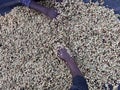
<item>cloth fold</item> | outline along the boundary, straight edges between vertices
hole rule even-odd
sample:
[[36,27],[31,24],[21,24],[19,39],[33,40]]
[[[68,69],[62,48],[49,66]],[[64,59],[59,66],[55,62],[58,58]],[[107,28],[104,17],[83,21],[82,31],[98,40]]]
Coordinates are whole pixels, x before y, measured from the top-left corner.
[[0,0],[0,15],[5,15],[5,14],[10,12],[13,8],[17,6],[22,5],[19,1],[15,0]]
[[10,12],[14,7],[19,6],[25,5],[25,6],[29,7],[31,0],[0,0],[0,13],[1,15],[5,15],[5,14]]
[[115,13],[116,14],[120,14],[120,0],[103,0],[103,4],[101,4],[101,0],[83,0],[84,3],[90,3],[90,1],[94,3],[97,2],[100,4],[98,5],[102,5],[106,7],[106,8],[113,9]]
[[31,0],[20,0],[20,4],[21,3],[26,6],[29,7]]

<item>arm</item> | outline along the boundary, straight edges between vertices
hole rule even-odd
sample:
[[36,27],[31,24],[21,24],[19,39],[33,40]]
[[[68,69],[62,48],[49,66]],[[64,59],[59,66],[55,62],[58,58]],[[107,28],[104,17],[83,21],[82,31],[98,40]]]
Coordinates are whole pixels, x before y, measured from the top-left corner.
[[60,48],[58,51],[58,57],[59,57],[64,61],[65,61],[66,64],[70,70],[71,73],[73,78],[80,75],[81,77],[82,75],[82,74],[77,65],[75,62],[75,60],[68,54],[66,49],[64,48]]
[[67,66],[68,66],[72,75],[72,77],[81,76],[83,76],[76,63],[74,59],[72,57],[69,61],[68,63],[67,61]]
[[66,62],[67,65],[70,69],[70,71],[72,75],[72,85],[70,89],[71,90],[88,90],[88,86],[86,80],[83,76],[78,67],[77,66],[77,65],[74,60],[69,54],[68,52],[67,54],[67,50],[64,48],[60,48],[58,51],[58,55],[62,60]]
[[29,7],[38,11],[41,12],[47,16],[48,16],[52,19],[57,17],[58,14],[56,9],[51,9],[38,4],[36,2],[32,1],[31,2],[29,6]]
[[48,8],[36,3],[34,0],[20,0],[20,2],[24,4],[24,5],[29,7],[35,10],[44,14],[52,19],[57,17],[58,13],[56,9],[52,9]]

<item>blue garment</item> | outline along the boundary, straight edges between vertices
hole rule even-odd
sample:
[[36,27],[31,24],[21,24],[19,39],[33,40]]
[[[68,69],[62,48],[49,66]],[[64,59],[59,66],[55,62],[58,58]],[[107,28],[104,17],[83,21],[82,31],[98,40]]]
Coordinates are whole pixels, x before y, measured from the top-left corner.
[[16,4],[12,5],[5,7],[1,7],[0,10],[0,14],[3,15],[6,13],[9,13],[13,8],[17,6],[24,5],[28,7],[29,7],[29,5],[31,1],[32,0],[0,0],[0,6],[10,2],[17,1],[19,3],[14,3]]
[[120,14],[120,0],[104,0],[104,4],[103,5],[108,8],[113,9],[115,10],[113,11],[117,14]]
[[120,90],[120,85],[119,83],[118,90]]
[[[14,4],[13,6],[5,7],[4,8],[0,8],[0,14],[3,15],[6,13],[10,12],[12,8],[13,9],[15,6]],[[6,3],[6,2],[10,2],[12,0],[0,0],[0,5],[2,5]]]
[[[111,84],[104,84],[103,86],[103,90],[113,90],[114,86]],[[120,90],[120,85],[119,83],[117,88],[115,85],[116,89],[116,90]]]
[[[105,8],[113,9],[115,13],[116,14],[120,14],[120,0],[103,0],[104,2],[103,6],[107,7]],[[83,0],[83,2],[88,3],[91,1],[89,0]],[[94,3],[98,1],[100,3],[100,0],[92,0],[93,3],[94,1]],[[102,4],[100,4],[100,5],[101,5]]]
[[20,0],[21,3],[26,6],[29,7],[31,0]]
[[86,80],[83,76],[77,76],[73,78],[72,81],[72,85],[70,89],[71,90],[88,90],[88,86]]

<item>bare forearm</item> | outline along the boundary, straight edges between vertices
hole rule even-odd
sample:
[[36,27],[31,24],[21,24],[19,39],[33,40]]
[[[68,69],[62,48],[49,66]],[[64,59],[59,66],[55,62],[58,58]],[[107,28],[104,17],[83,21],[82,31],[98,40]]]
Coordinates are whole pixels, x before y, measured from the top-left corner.
[[57,17],[57,15],[59,15],[56,9],[49,8],[41,5],[39,4],[38,4],[32,0],[29,6],[30,8],[35,9],[35,10],[44,14],[52,19]]
[[78,76],[78,75],[82,76],[82,74],[77,65],[73,59],[72,57],[71,60],[70,59],[68,63],[67,61],[67,65],[69,69],[70,67],[70,71],[72,75],[72,77]]
[[38,4],[32,0],[29,7],[38,11],[45,14],[47,13],[47,8],[43,6]]
[[57,48],[59,48],[58,52],[58,56],[64,61],[65,61],[65,62],[70,70],[71,73],[73,78],[77,76],[82,76],[82,74],[79,69],[76,63],[75,62],[75,61],[70,55],[67,51],[67,49],[59,47]]

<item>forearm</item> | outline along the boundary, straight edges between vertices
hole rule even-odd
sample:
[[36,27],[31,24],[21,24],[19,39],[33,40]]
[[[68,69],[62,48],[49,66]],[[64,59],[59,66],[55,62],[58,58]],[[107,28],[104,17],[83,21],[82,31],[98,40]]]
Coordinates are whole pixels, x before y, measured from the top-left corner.
[[70,67],[70,71],[72,75],[72,77],[78,76],[78,75],[82,76],[82,74],[77,65],[73,59],[72,57],[71,60],[70,59],[68,63],[67,61],[67,65],[69,69]]
[[45,14],[46,16],[47,13],[47,9],[49,9],[45,7],[39,4],[38,4],[32,0],[29,6],[29,7],[38,11]]
[[31,2],[29,6],[29,7],[34,9],[38,11],[39,12],[43,13],[44,14],[52,19],[57,17],[59,15],[56,9],[48,8],[38,4],[36,2],[32,1]]

